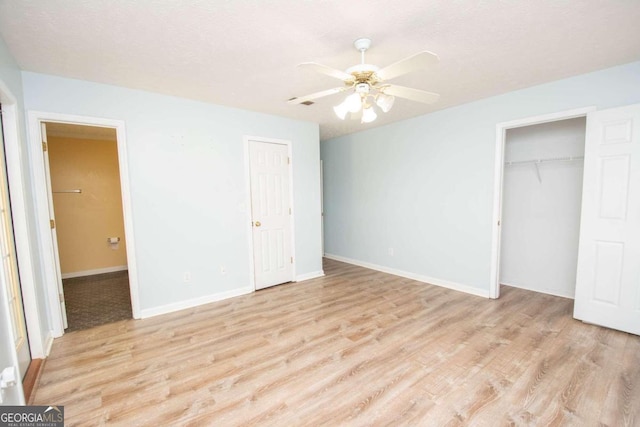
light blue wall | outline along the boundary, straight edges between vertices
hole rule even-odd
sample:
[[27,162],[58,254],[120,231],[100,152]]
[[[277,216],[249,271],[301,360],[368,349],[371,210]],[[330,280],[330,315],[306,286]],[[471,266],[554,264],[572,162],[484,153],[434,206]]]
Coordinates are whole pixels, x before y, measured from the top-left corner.
[[[125,120],[126,128],[130,181],[141,309],[146,310],[227,292],[250,286],[250,263],[243,135],[292,140],[296,274],[301,275],[322,272],[321,247],[319,149],[319,132],[317,124],[283,118],[136,90],[27,72],[23,72],[25,108],[31,110]],[[191,272],[191,282],[183,284],[183,273],[187,271]],[[228,274],[220,275],[220,266],[224,266]]]
[[[25,196],[24,203],[27,211],[23,213],[26,220],[29,240],[27,244],[32,248],[38,247],[34,206],[31,196],[31,181],[29,171],[28,153],[25,144],[25,124],[23,112],[23,90],[22,73],[8,49],[3,39],[0,36],[0,79],[15,99],[18,116],[18,135],[21,153],[23,189]],[[43,284],[42,263],[38,253],[32,251],[30,260],[33,270],[35,295],[36,299],[35,303],[39,314],[40,329],[45,336],[40,337],[43,343],[50,328],[46,289]],[[37,339],[32,332],[30,339]]]
[[[522,118],[590,106],[601,109],[640,102],[640,61],[629,64],[504,94],[393,124],[321,142],[321,152],[324,168],[325,253],[418,275],[489,291],[491,255],[493,185],[496,124]],[[399,100],[393,108],[401,108],[407,101]],[[394,248],[394,256],[388,255],[388,248]]]

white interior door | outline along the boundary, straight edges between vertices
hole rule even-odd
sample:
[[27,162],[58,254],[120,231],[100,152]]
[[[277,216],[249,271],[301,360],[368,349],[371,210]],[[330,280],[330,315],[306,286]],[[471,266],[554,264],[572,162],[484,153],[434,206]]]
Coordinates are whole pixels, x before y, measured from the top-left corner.
[[289,150],[286,144],[250,140],[249,145],[251,204],[253,239],[253,249],[255,280],[255,288],[260,289],[291,281],[293,280],[292,238],[291,223]]
[[0,279],[3,283],[3,288],[7,290],[7,300],[12,321],[11,324],[13,341],[18,357],[18,364],[21,377],[24,377],[31,360],[22,300],[20,283],[14,237],[5,159],[4,142],[2,135],[2,121],[0,116],[0,220],[1,224],[0,237],[0,254],[2,261],[0,268]]
[[640,104],[631,106],[588,113],[584,166],[583,194],[574,317],[584,321],[640,335]]
[[43,154],[48,198],[49,212],[51,228],[54,263],[56,276],[56,280],[58,291],[60,307],[63,326],[66,329],[68,325],[63,287],[61,275],[59,255],[57,236],[55,224],[55,217],[52,193],[49,162],[48,151],[48,145],[46,123],[42,122],[41,125],[41,131],[43,146]]

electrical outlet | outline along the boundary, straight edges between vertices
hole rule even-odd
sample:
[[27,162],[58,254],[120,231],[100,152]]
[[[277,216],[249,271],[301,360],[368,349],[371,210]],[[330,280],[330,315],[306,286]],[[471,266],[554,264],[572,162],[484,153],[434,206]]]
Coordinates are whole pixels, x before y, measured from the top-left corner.
[[390,256],[394,256],[394,248],[388,248],[388,255]]
[[189,271],[185,271],[183,275],[183,281],[186,283],[191,281],[191,273]]

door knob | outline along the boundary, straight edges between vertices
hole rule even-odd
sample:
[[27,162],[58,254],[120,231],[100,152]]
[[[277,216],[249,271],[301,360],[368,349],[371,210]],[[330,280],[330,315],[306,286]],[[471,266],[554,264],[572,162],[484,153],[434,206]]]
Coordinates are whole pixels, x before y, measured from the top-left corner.
[[261,226],[261,222],[260,221],[256,221],[255,224],[256,227],[260,227]]

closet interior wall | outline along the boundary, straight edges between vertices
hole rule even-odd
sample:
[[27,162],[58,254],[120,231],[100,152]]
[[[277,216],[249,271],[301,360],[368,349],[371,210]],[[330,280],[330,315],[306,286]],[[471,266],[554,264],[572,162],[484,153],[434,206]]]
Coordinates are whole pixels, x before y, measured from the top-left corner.
[[579,234],[586,118],[582,117],[507,130],[505,146],[505,162],[503,183],[500,283],[506,285],[574,299]]

